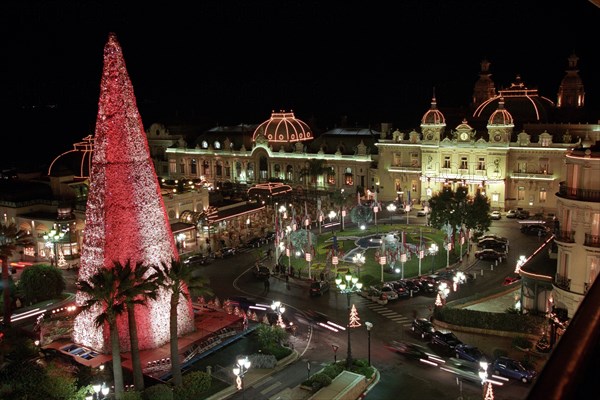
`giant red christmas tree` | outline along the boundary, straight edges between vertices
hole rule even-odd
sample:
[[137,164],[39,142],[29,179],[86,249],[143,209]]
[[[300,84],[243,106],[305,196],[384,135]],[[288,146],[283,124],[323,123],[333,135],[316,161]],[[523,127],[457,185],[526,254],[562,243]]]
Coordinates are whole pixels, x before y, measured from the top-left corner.
[[[104,49],[104,65],[101,83],[88,197],[86,213],[86,222],[80,264],[79,279],[87,280],[102,268],[113,268],[115,262],[135,264],[141,262],[147,265],[170,264],[172,258],[179,258],[150,154],[147,140],[137,106],[132,85],[127,72],[120,44],[114,34],[110,34]],[[149,301],[147,306],[137,306],[136,313],[140,349],[155,348],[169,342],[169,324],[170,294],[162,289],[156,301]],[[99,308],[93,311],[82,313],[75,320],[73,339],[75,343],[85,345],[105,353],[110,351],[108,326],[97,328],[94,320],[101,310]],[[179,334],[189,333],[194,329],[192,308],[189,302],[181,301],[179,308]],[[122,315],[118,322],[121,350],[126,351],[130,348],[126,315]],[[77,304],[83,304],[86,295],[78,291]]]

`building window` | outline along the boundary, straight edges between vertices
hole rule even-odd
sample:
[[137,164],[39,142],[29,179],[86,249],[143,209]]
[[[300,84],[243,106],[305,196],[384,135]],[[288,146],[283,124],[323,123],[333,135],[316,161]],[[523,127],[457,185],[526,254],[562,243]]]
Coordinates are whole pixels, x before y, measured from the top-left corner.
[[468,164],[467,157],[461,157],[461,160],[460,169],[464,169],[464,170],[468,169]]
[[401,166],[401,155],[398,153],[393,153],[393,158],[392,165],[395,166]]
[[539,201],[540,203],[544,203],[546,202],[547,194],[546,188],[541,188],[540,190],[539,197]]
[[218,150],[221,149],[221,145],[219,141],[215,141],[214,144],[214,148]]
[[418,153],[412,153],[410,154],[411,160],[411,167],[418,167],[419,165],[419,157]]
[[540,167],[540,173],[543,174],[548,174],[549,168],[549,160],[545,158],[542,159],[541,158],[539,163]]
[[190,170],[191,170],[190,172],[192,175],[196,175],[197,173],[197,161],[196,159],[192,159],[191,161]]
[[520,173],[526,173],[527,171],[527,162],[525,161],[519,161],[517,164],[517,171]]
[[217,161],[216,166],[216,176],[221,177],[223,172],[222,162],[221,161]]
[[286,179],[290,181],[293,181],[293,167],[290,165],[288,165],[286,171]]
[[444,156],[444,161],[443,168],[449,169],[450,167],[450,156]]
[[494,202],[498,202],[499,200],[499,194],[497,193],[493,193],[492,196],[492,201]]
[[230,177],[231,175],[231,170],[229,161],[226,161],[225,164],[225,175],[226,177]]
[[275,164],[273,167],[274,173],[274,178],[281,178],[281,166],[279,164]]
[[335,172],[333,167],[331,167],[328,172],[327,175],[327,180],[328,184],[333,185],[335,185],[336,181],[335,180]]
[[204,161],[203,164],[203,175],[210,176],[210,166],[208,161]]
[[478,160],[478,170],[484,170],[486,169],[485,158],[481,157]]
[[180,161],[180,173],[183,175],[185,175],[185,162],[182,158]]
[[524,200],[525,196],[525,188],[522,186],[520,186],[518,187],[517,200]]
[[205,139],[203,142],[202,140],[202,148],[207,149],[208,147],[208,143]]
[[172,174],[176,174],[177,170],[177,164],[175,159],[170,159],[169,162],[169,172]]

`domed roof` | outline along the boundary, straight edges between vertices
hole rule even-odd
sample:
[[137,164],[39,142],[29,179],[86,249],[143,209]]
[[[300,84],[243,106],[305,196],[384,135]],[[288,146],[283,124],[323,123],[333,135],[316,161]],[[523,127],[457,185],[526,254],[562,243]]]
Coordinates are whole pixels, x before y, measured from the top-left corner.
[[94,138],[92,135],[88,135],[80,142],[74,144],[73,149],[63,153],[55,158],[50,165],[48,171],[48,176],[60,176],[66,174],[73,174],[75,179],[76,178],[88,179],[90,173],[94,142]]
[[463,119],[461,123],[456,127],[456,131],[472,131],[473,129],[468,123],[466,119]]
[[443,114],[437,109],[437,105],[435,95],[432,100],[430,109],[423,115],[421,122],[422,124],[435,125],[445,125],[445,118]]
[[552,101],[539,95],[537,89],[528,89],[518,75],[515,80],[508,89],[499,90],[499,95],[489,99],[478,106],[473,115],[473,117],[479,120],[489,121],[492,114],[498,109],[500,101],[504,101],[504,108],[513,116],[513,121],[517,121],[521,125],[525,123],[549,123],[555,106]]
[[498,103],[498,108],[491,115],[488,121],[488,125],[514,125],[513,117],[504,107],[504,99],[500,99]]
[[291,143],[312,140],[314,137],[308,125],[295,117],[293,112],[287,112],[283,111],[277,112],[273,111],[270,119],[260,124],[255,130],[252,139],[254,143],[259,135],[263,135],[267,139],[269,143]]

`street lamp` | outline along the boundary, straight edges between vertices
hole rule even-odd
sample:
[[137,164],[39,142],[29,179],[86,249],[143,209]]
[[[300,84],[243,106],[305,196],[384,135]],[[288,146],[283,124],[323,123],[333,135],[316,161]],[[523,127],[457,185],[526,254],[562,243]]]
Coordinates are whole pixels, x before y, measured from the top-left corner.
[[405,207],[406,214],[407,218],[407,225],[409,225],[409,212],[411,211],[411,207],[410,204],[407,204]]
[[[493,400],[493,394],[492,383],[488,379],[488,369],[489,365],[486,359],[482,357],[479,363],[480,370],[479,371],[479,377],[481,378],[483,390],[483,396],[484,400]],[[486,388],[486,381],[487,383],[487,391]]]
[[334,232],[333,218],[334,219],[336,217],[337,213],[333,210],[331,210],[328,215],[330,222],[332,226],[332,232]]
[[86,396],[86,400],[98,400],[107,398],[108,395],[110,391],[110,388],[103,383],[102,384],[98,383],[92,385],[92,389],[94,393],[92,395]]
[[271,303],[271,308],[277,315],[278,316],[277,323],[281,328],[285,328],[286,326],[282,318],[282,314],[284,313],[286,309],[284,305],[279,301],[273,301],[272,305]]
[[367,328],[368,338],[368,364],[370,367],[371,363],[371,329],[373,328],[373,324],[372,323],[367,321],[365,324]]
[[335,280],[336,285],[340,292],[347,295],[347,308],[349,316],[348,329],[348,335],[346,367],[349,370],[352,364],[351,341],[351,328],[354,327],[351,319],[350,310],[351,312],[350,304],[350,300],[352,293],[359,292],[361,291],[363,284],[359,281],[358,277],[354,277],[349,273],[347,273],[344,280],[338,275]]
[[429,249],[429,252],[432,256],[432,262],[431,273],[434,274],[434,264],[435,256],[437,253],[439,249],[438,245],[436,243],[432,243]]
[[346,211],[347,210],[343,209],[341,211],[342,220],[341,231],[344,231],[344,225],[345,221]]
[[232,370],[236,377],[236,381],[237,389],[242,391],[242,398],[244,398],[244,391],[243,379],[246,373],[250,369],[251,363],[247,356],[245,356],[238,359],[236,364]]
[[185,248],[185,243],[186,235],[183,233],[179,233],[177,236],[177,243],[179,248],[180,254]]
[[444,244],[444,248],[446,249],[447,255],[447,261],[446,268],[449,268],[449,253],[452,248],[452,244],[449,240],[448,242]]
[[58,265],[58,242],[62,241],[65,234],[63,231],[58,232],[55,228],[43,236],[43,238],[46,242],[46,247],[50,248],[53,254],[51,254],[51,260],[53,261],[53,265]]
[[363,253],[356,253],[352,258],[353,263],[356,265],[357,265],[357,275],[360,280],[360,270],[361,266],[365,264],[366,259]]
[[376,228],[376,232],[378,233],[377,216],[378,210],[379,212],[379,208],[376,204],[373,208],[374,215],[374,219]]
[[388,212],[390,216],[390,224],[392,224],[392,218],[393,214],[396,210],[397,209],[395,204],[392,202],[386,207]]

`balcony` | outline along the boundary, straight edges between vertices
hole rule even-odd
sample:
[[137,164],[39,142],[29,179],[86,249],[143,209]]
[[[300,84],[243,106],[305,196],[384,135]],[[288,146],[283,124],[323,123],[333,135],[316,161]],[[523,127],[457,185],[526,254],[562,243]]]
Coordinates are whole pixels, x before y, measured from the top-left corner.
[[595,190],[583,188],[576,188],[567,186],[566,182],[561,182],[559,185],[559,189],[558,196],[563,198],[576,200],[583,201],[596,202],[600,202],[600,190]]
[[542,171],[538,173],[536,172],[523,172],[520,171],[516,172],[512,172],[510,175],[512,179],[535,180],[553,180],[556,178],[554,178],[553,174],[546,172]]
[[564,290],[569,291],[570,291],[570,287],[571,279],[570,279],[565,276],[556,273],[555,278],[554,285]]
[[555,239],[556,240],[565,243],[575,243],[575,231],[559,230],[561,231],[556,232]]
[[594,235],[585,233],[585,240],[584,245],[590,247],[595,247],[600,248],[600,235]]

